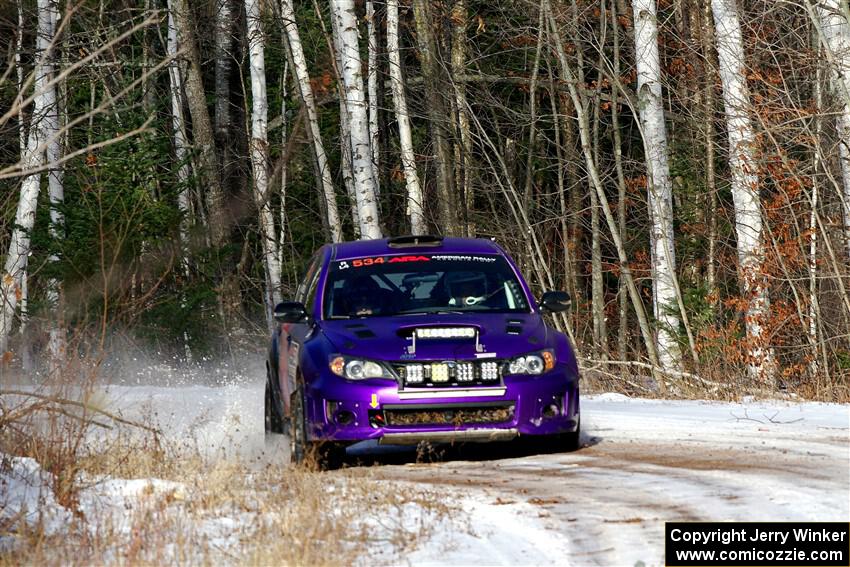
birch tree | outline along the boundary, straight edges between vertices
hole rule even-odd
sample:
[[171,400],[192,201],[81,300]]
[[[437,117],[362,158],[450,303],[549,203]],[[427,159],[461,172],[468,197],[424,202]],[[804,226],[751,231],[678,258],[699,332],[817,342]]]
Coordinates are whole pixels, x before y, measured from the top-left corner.
[[[337,28],[339,22],[332,16],[331,21],[333,31],[328,40],[329,47],[333,54],[335,63],[334,69],[337,79],[336,83],[339,96],[339,108],[340,134],[339,138],[341,161],[341,174],[351,210],[351,215],[355,238],[360,240],[361,236],[360,224],[352,155],[348,106],[342,72],[343,63],[341,55],[345,49],[342,43],[342,37]],[[320,14],[317,6],[317,14]]]
[[298,87],[300,97],[307,114],[308,126],[307,131],[312,144],[317,173],[317,182],[320,187],[320,193],[324,201],[326,217],[332,241],[340,242],[343,238],[336,198],[330,168],[319,128],[317,107],[310,83],[308,68],[295,18],[291,0],[281,0],[281,10],[282,20],[287,39],[288,53],[291,59],[296,83]]
[[380,195],[379,171],[380,161],[379,114],[378,73],[378,53],[379,49],[378,36],[378,26],[376,21],[376,14],[373,0],[366,1],[367,47],[367,78],[369,127],[371,152],[376,196]]
[[377,239],[382,237],[377,206],[376,177],[372,161],[367,104],[362,74],[362,64],[360,56],[357,19],[353,0],[330,0],[331,16],[334,20],[334,34],[338,35],[339,57],[341,64],[340,73],[342,78],[348,131],[342,133],[350,139],[352,167],[361,238],[366,239]]
[[747,303],[745,321],[748,346],[748,370],[751,378],[764,381],[772,378],[772,355],[768,347],[764,325],[769,309],[769,296],[763,272],[764,254],[764,239],[758,176],[755,160],[755,133],[749,112],[751,105],[746,80],[745,58],[740,24],[735,0],[711,0],[715,26],[715,35],[728,137],[733,202],[741,287]]
[[14,224],[0,284],[0,354],[8,351],[8,338],[11,331],[17,307],[23,292],[23,283],[27,270],[27,265],[31,247],[31,232],[34,226],[41,176],[38,172],[26,174],[27,171],[40,170],[45,162],[45,144],[48,139],[48,116],[51,100],[55,103],[55,85],[48,85],[52,78],[51,52],[54,41],[57,5],[56,0],[38,0],[38,13],[33,104],[25,154],[22,159],[22,168],[25,173],[21,186]]
[[839,0],[818,0],[816,7],[821,40],[824,45],[829,63],[832,69],[836,94],[842,102],[836,126],[839,136],[839,151],[842,179],[840,198],[842,206],[845,241],[848,256],[850,259],[850,25],[841,9]]
[[635,38],[638,104],[649,177],[648,188],[648,198],[650,222],[650,243],[653,285],[653,300],[654,316],[657,323],[657,345],[660,363],[666,371],[681,371],[681,354],[677,339],[680,322],[677,314],[676,273],[673,227],[672,184],[669,171],[667,138],[661,84],[661,70],[658,46],[657,14],[655,0],[633,0],[633,11],[635,26]]
[[[180,188],[178,195],[178,208],[180,215],[179,235],[181,251],[181,266],[183,274],[188,282],[191,271],[189,252],[190,203],[189,186],[190,169],[189,156],[189,145],[186,130],[185,118],[183,108],[183,87],[182,72],[179,55],[178,33],[169,1],[169,8],[166,53],[170,60],[168,66],[171,108],[172,136],[176,166],[176,172],[177,182]],[[184,344],[184,351],[187,361],[192,361],[192,356],[188,333],[184,332],[183,336]],[[185,296],[181,298],[181,307],[186,310],[187,304]]]
[[416,166],[413,148],[410,122],[405,93],[399,50],[398,17],[398,0],[387,0],[387,49],[389,60],[390,81],[393,100],[399,133],[401,152],[401,159],[405,178],[407,194],[407,212],[410,222],[412,234],[423,234],[428,233],[423,211],[423,197]]
[[280,269],[274,218],[270,199],[268,164],[268,110],[264,54],[264,36],[261,24],[260,0],[245,0],[252,100],[251,129],[249,149],[253,176],[253,191],[259,214],[260,237],[262,245],[266,278],[266,291],[267,321],[270,328],[273,324],[273,311],[276,304],[281,301],[280,286]]
[[[63,139],[60,119],[58,95],[59,91],[58,85],[54,84],[46,88],[45,95],[46,99],[45,130],[45,157],[47,168],[47,177],[49,204],[49,220],[48,233],[55,245],[64,240],[64,216],[62,210],[64,203],[64,168],[61,162]],[[62,289],[62,282],[55,277],[50,277],[47,282],[46,299],[49,310],[49,337],[48,346],[50,375],[54,376],[61,366],[65,351],[65,338],[60,305]],[[52,20],[52,29],[57,31],[59,20],[58,1],[54,0],[48,3],[48,11]],[[49,49],[46,57],[49,75],[53,77],[57,68],[56,49]],[[56,252],[50,254],[48,261],[56,266],[60,259]]]

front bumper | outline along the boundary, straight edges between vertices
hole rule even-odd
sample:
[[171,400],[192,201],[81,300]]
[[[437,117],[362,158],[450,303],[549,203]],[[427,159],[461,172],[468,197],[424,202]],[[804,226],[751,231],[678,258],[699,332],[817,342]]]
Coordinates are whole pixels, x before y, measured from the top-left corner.
[[[501,385],[490,387],[400,390],[396,382],[387,380],[346,381],[335,376],[323,376],[306,389],[306,403],[307,433],[310,440],[340,441],[349,442],[373,440],[389,444],[415,444],[421,441],[442,442],[479,442],[502,441],[525,435],[548,435],[576,431],[579,420],[579,396],[578,379],[569,375],[565,367],[560,365],[542,376],[506,376]],[[426,418],[417,423],[418,416],[431,416],[430,420]],[[409,416],[399,420],[399,415]]]

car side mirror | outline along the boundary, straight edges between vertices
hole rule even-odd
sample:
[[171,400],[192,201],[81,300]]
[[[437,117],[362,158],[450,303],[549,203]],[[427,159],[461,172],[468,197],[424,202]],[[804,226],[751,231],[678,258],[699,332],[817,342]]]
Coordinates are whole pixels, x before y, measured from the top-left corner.
[[541,310],[556,313],[565,311],[571,306],[571,299],[569,294],[564,291],[550,291],[543,294],[539,303]]
[[293,301],[284,301],[276,305],[274,311],[274,320],[280,323],[304,323],[308,318],[306,308],[302,303]]

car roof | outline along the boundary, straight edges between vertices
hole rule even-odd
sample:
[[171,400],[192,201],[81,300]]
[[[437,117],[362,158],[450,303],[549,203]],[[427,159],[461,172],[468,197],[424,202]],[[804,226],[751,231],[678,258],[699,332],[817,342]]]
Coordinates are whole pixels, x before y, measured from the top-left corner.
[[504,254],[503,249],[490,239],[472,238],[446,237],[438,244],[391,246],[391,238],[368,240],[361,240],[334,244],[331,260],[345,260],[365,257],[391,255],[428,254]]

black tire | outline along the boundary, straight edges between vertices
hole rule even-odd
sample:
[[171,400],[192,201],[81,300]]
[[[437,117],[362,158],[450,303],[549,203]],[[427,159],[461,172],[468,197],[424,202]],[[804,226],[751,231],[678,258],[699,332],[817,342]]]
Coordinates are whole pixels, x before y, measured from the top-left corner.
[[300,465],[304,463],[308,454],[308,443],[306,439],[306,428],[304,412],[304,405],[303,396],[300,389],[297,389],[291,393],[291,420],[290,443],[290,460],[292,464]]
[[581,446],[580,436],[581,438],[581,432],[580,417],[575,431],[559,435],[559,442],[561,450],[565,452],[572,452],[578,450]]
[[281,414],[281,409],[280,398],[271,382],[271,376],[267,375],[265,390],[265,430],[266,434],[277,434],[284,433],[284,420]]
[[307,440],[307,429],[303,395],[300,389],[296,389],[291,395],[290,459],[291,463],[297,465],[311,465],[320,470],[330,470],[338,468],[342,465],[345,455],[345,444],[324,441],[312,442]]

